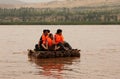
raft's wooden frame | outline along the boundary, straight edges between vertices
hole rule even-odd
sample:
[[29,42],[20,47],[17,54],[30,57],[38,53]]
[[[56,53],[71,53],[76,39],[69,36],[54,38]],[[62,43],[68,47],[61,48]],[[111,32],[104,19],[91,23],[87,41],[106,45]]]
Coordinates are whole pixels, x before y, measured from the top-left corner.
[[71,49],[73,50],[59,51],[38,51],[32,50],[28,50],[28,56],[33,57],[40,59],[45,58],[52,58],[65,57],[80,57],[80,50],[76,49]]

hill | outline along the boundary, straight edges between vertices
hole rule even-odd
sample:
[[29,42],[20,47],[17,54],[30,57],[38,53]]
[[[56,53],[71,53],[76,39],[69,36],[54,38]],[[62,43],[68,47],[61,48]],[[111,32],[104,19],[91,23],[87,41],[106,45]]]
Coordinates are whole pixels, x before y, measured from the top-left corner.
[[58,0],[60,1],[57,0],[49,2],[45,2],[31,3],[25,3],[21,1],[17,0],[11,0],[13,1],[7,0],[0,0],[0,8],[15,8],[26,7],[41,8],[59,8],[64,7],[68,8],[77,7],[92,7],[107,6],[119,6],[120,5],[120,1],[118,0],[60,0],[62,1]]
[[0,4],[4,5],[3,4],[11,5],[12,3],[12,5],[17,4],[23,4],[24,2],[17,0],[0,0]]
[[91,7],[104,6],[109,6],[120,5],[120,1],[118,0],[66,0],[64,1],[53,1],[45,3],[37,3],[26,5],[26,7],[42,8],[56,8],[65,7],[69,8],[76,7]]
[[18,8],[23,6],[27,3],[17,0],[0,0],[0,8]]

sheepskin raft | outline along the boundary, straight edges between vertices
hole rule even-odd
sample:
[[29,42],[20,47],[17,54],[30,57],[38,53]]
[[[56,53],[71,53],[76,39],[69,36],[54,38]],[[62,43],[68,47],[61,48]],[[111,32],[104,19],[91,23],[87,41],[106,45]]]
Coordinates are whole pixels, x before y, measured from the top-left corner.
[[32,50],[28,50],[28,56],[30,57],[34,57],[39,59],[48,58],[53,58],[66,57],[80,57],[80,50],[76,49],[72,49],[72,50],[58,51],[38,51]]

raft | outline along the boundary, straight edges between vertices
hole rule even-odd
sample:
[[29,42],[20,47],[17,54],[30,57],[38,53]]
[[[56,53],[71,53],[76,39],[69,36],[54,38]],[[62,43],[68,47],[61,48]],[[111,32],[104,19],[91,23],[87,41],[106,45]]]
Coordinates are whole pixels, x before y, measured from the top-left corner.
[[28,50],[28,56],[31,57],[38,58],[39,59],[50,58],[54,58],[67,57],[80,57],[80,50],[76,49],[70,49],[72,50],[68,50],[54,51],[38,51],[32,50]]

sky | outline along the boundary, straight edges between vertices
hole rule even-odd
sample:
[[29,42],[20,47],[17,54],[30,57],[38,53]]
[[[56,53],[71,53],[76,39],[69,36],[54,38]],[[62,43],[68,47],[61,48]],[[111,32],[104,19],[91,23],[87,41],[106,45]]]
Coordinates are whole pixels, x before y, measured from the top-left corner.
[[[44,2],[55,1],[55,0],[21,0],[19,1],[30,2]],[[63,1],[61,0],[56,0],[58,1]]]

